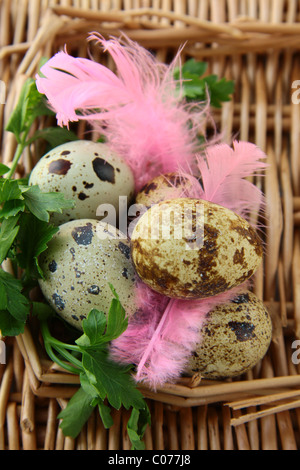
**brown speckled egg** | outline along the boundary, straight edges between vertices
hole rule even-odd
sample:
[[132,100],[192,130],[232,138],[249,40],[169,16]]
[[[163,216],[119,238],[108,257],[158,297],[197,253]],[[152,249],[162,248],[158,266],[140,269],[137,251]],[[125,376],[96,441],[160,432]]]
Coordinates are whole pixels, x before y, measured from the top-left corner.
[[183,197],[191,197],[197,194],[197,189],[200,189],[198,180],[194,176],[187,174],[180,175],[175,173],[166,173],[168,174],[163,174],[156,177],[146,184],[136,195],[136,203],[149,207],[164,200]]
[[41,158],[32,170],[29,180],[30,185],[38,184],[42,192],[62,192],[67,199],[75,200],[75,206],[71,209],[66,210],[61,213],[53,213],[50,221],[56,225],[60,225],[70,220],[89,218],[97,219],[104,215],[97,211],[98,205],[108,203],[115,207],[117,218],[119,207],[119,196],[125,196],[129,205],[134,194],[134,176],[127,163],[116,154],[112,152],[106,144],[84,140],[79,140],[63,144],[53,149]]
[[39,284],[45,298],[59,315],[72,325],[80,329],[82,321],[94,307],[104,312],[108,312],[113,295],[109,285],[113,285],[127,314],[131,316],[135,311],[134,289],[135,281],[135,273],[130,258],[130,245],[125,236],[115,228],[105,223],[90,219],[81,219],[83,220],[70,221],[60,226],[58,231],[49,243],[46,251],[41,254],[39,260],[45,279],[39,280]]
[[257,296],[249,291],[242,291],[232,301],[221,304],[209,312],[207,320],[201,331],[201,339],[193,354],[185,371],[188,376],[198,372],[203,378],[214,379],[221,379],[238,376],[246,372],[256,365],[266,354],[272,338],[272,324],[270,316],[263,303]]
[[131,253],[133,262],[138,275],[146,284],[156,291],[173,298],[205,298],[225,291],[239,285],[252,276],[261,262],[263,254],[262,244],[255,230],[250,226],[248,222],[227,208],[202,200],[187,198],[180,198],[172,200],[161,202],[153,206],[140,217],[132,233],[131,240]]

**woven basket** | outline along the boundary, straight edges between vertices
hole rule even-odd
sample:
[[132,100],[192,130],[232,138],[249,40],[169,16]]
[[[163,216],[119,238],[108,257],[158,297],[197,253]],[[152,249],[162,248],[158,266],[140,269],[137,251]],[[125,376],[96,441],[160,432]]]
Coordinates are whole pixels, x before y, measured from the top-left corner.
[[[41,57],[50,57],[66,44],[69,54],[87,57],[86,36],[92,31],[118,36],[121,31],[155,53],[161,61],[168,62],[186,40],[183,59],[191,57],[208,62],[208,71],[234,80],[236,85],[234,98],[213,115],[225,142],[231,143],[232,136],[255,143],[267,154],[269,166],[264,180],[260,181],[269,205],[268,226],[265,232],[267,247],[263,264],[255,279],[254,291],[265,303],[271,315],[273,324],[273,339],[267,355],[253,370],[241,377],[221,382],[202,380],[198,377],[186,379],[153,392],[143,385],[141,389],[148,401],[154,423],[145,433],[146,449],[190,450],[197,449],[265,449],[288,450],[300,448],[300,367],[292,362],[293,340],[300,338],[300,138],[300,109],[293,86],[300,77],[299,15],[300,5],[296,0],[88,0],[0,0],[0,78],[7,85],[5,105],[0,104],[0,127],[1,161],[7,165],[11,161],[16,145],[13,135],[3,130],[26,78],[35,74]],[[126,433],[127,411],[114,412],[114,426],[109,430],[105,430],[97,415],[93,414],[76,440],[64,437],[58,427],[57,415],[78,387],[78,377],[61,369],[50,361],[38,340],[38,332],[29,324],[24,333],[15,339],[6,339],[6,365],[0,365],[0,449],[130,449],[130,443]],[[33,147],[29,153],[25,153],[17,171],[20,176],[30,171],[36,161],[37,148]],[[84,123],[78,126],[79,138],[84,136]],[[9,271],[9,263],[3,267]]]

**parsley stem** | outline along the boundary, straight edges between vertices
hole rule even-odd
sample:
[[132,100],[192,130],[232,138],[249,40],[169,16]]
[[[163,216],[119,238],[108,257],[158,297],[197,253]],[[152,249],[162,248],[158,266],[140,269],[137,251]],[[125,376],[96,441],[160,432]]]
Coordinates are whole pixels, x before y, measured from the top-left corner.
[[47,340],[49,340],[53,346],[54,347],[56,346],[60,348],[63,348],[71,350],[78,352],[80,352],[80,348],[76,345],[62,342],[59,340],[55,339],[49,332],[49,336],[47,336]]
[[62,356],[71,363],[77,368],[79,369],[77,373],[81,373],[80,372],[82,369],[82,363],[69,352],[64,348],[60,347],[57,345],[53,344],[52,347]]
[[22,141],[21,143],[19,143],[16,149],[12,163],[10,170],[7,174],[6,176],[8,179],[12,177],[16,169],[17,165],[25,147]]
[[[47,324],[44,320],[40,325],[41,331],[44,341],[44,345],[47,353],[52,360],[66,370],[72,373],[79,374],[82,370],[82,366],[81,362],[65,349],[67,348],[72,350],[79,351],[79,349],[77,346],[61,342],[53,337],[50,332]],[[54,349],[62,356],[72,364],[69,364],[59,358],[53,350]]]
[[51,360],[57,364],[64,369],[71,373],[78,374],[81,372],[76,368],[62,360],[54,353],[52,348],[50,344],[46,341],[44,343],[45,349],[47,353]]

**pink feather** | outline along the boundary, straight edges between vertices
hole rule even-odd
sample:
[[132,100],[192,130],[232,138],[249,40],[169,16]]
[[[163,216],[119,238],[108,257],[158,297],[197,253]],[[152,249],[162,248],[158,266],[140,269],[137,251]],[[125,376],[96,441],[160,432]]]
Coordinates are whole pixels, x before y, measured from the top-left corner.
[[37,76],[36,81],[38,90],[47,96],[51,107],[56,111],[59,125],[68,125],[69,121],[88,120],[98,132],[105,135],[111,148],[127,161],[135,176],[137,191],[148,181],[159,174],[175,171],[179,168],[189,172],[194,162],[194,154],[198,147],[197,134],[205,129],[205,116],[208,106],[187,105],[182,99],[178,83],[173,77],[173,70],[179,59],[180,51],[172,64],[168,66],[160,62],[148,51],[127,38],[123,42],[114,38],[107,41],[94,33],[89,39],[98,41],[102,48],[110,54],[116,64],[116,74],[92,60],[72,57],[65,52],[55,54],[41,69],[43,77]]
[[262,191],[255,185],[247,179],[256,175],[262,175],[267,166],[265,153],[253,143],[234,141],[232,147],[226,144],[219,144],[207,147],[204,156],[199,156],[197,164],[199,172],[201,176],[203,189],[199,190],[198,197],[226,207],[248,220],[250,213],[262,214],[265,209],[265,199]]

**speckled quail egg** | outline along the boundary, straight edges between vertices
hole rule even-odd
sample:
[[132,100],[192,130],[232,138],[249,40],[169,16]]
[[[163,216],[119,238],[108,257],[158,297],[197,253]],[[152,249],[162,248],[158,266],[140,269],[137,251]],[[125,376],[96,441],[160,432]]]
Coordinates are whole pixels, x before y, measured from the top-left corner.
[[193,175],[185,174],[178,174],[173,172],[173,173],[162,174],[154,178],[145,185],[143,187],[136,195],[136,203],[149,207],[152,205],[165,200],[182,197],[191,197],[196,196],[200,188],[199,181]]
[[79,140],[60,145],[53,149],[39,160],[32,171],[29,180],[30,185],[38,185],[43,192],[62,192],[67,199],[75,200],[75,206],[71,209],[66,210],[61,213],[54,213],[51,217],[51,222],[58,225],[70,220],[89,218],[97,219],[105,215],[97,212],[98,205],[108,203],[115,207],[117,220],[119,208],[119,196],[126,197],[129,204],[134,194],[134,177],[130,168],[123,159],[111,151],[107,144],[85,140]]
[[83,219],[67,222],[59,226],[59,230],[49,242],[47,250],[40,255],[39,262],[45,278],[38,281],[44,297],[57,313],[69,323],[82,330],[81,321],[87,316],[91,309],[95,308],[104,312],[108,312],[113,295],[109,285],[112,284],[118,295],[127,315],[133,314],[136,308],[134,292],[135,280],[135,273],[130,258],[130,246],[126,236],[113,226],[93,219]]
[[256,295],[249,291],[242,291],[233,300],[219,305],[209,312],[207,320],[200,333],[201,339],[189,361],[186,371],[187,376],[198,372],[203,378],[214,379],[221,379],[238,376],[246,372],[256,365],[266,354],[272,338],[272,324],[270,316],[263,303]]
[[252,276],[261,262],[263,254],[262,243],[253,227],[245,220],[227,208],[203,200],[188,198],[179,198],[155,204],[142,215],[135,226],[131,236],[131,257],[137,273],[141,280],[154,290],[171,298],[203,298],[218,294],[239,285]]

